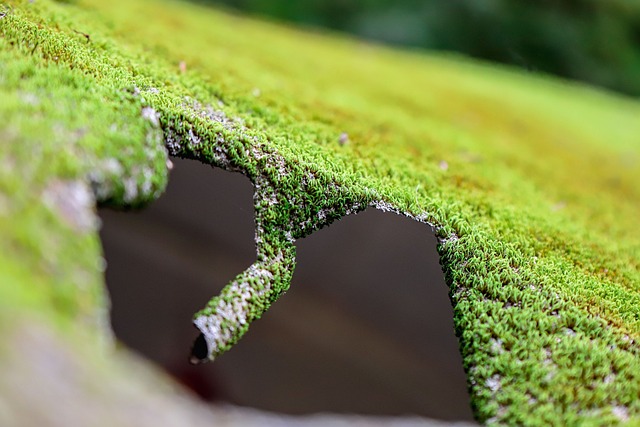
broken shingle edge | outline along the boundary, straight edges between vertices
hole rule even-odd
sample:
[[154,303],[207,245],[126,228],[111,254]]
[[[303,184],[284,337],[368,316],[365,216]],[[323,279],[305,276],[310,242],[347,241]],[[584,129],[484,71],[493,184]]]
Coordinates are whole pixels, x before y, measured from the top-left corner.
[[[417,217],[399,210],[383,200],[363,197],[359,200],[341,204],[333,204],[329,201],[342,199],[335,194],[343,189],[336,181],[324,186],[328,190],[323,197],[327,203],[317,209],[308,217],[289,212],[285,206],[294,206],[288,202],[296,195],[305,200],[305,190],[317,177],[313,171],[297,172],[301,177],[296,188],[283,191],[273,181],[291,173],[285,159],[273,150],[269,153],[261,152],[259,140],[245,134],[246,130],[240,121],[227,118],[223,112],[187,97],[183,106],[193,112],[195,116],[236,135],[237,139],[250,141],[252,145],[242,151],[253,164],[264,163],[263,168],[248,169],[225,148],[228,143],[221,134],[214,138],[199,134],[190,127],[181,133],[176,130],[184,127],[169,123],[164,127],[166,145],[171,155],[198,159],[212,166],[244,174],[250,178],[254,187],[256,261],[234,279],[195,316],[193,323],[200,333],[193,346],[191,360],[193,364],[212,360],[233,346],[247,331],[252,321],[258,319],[280,295],[289,288],[295,265],[295,241],[323,227],[340,218],[364,210],[368,205],[384,212],[393,211],[429,225],[432,231],[436,228],[425,220],[426,216]],[[307,207],[303,203],[296,206],[301,210]],[[148,112],[150,107],[143,109]]]
[[[271,147],[267,152],[256,136],[246,135],[240,121],[229,119],[211,107],[189,100],[188,108],[200,110],[194,117],[207,121],[217,129],[216,137],[195,133],[190,126],[186,132],[175,132],[178,127],[169,122],[162,122],[169,154],[199,160],[210,165],[246,175],[254,185],[257,261],[238,276],[202,310],[194,316],[194,324],[201,333],[194,344],[191,361],[195,363],[212,360],[232,347],[248,329],[251,322],[257,319],[289,286],[295,263],[295,241],[341,217],[359,212],[368,207],[405,216],[429,226],[438,239],[438,249],[455,314],[454,322],[462,353],[475,412],[479,420],[491,424],[498,424],[513,418],[522,409],[506,403],[514,391],[505,385],[513,380],[485,365],[484,359],[495,348],[497,340],[493,338],[482,344],[469,337],[470,328],[469,319],[474,313],[463,312],[470,302],[475,303],[479,292],[465,283],[475,281],[473,273],[461,280],[460,273],[465,271],[467,262],[461,254],[472,257],[467,246],[454,231],[432,221],[428,211],[417,214],[395,207],[372,188],[355,195],[340,183],[316,171],[301,169],[299,164],[291,164]],[[629,408],[612,396],[607,403],[581,413],[581,417],[593,419],[610,419],[617,422],[629,419]],[[550,290],[536,289],[540,299],[563,308],[549,313],[558,324],[571,324],[579,310]],[[325,191],[323,199],[310,204],[306,197],[311,193],[306,188],[321,179]],[[226,148],[236,140],[250,141],[242,151],[234,148],[233,153],[245,153],[245,160],[234,158]],[[540,363],[539,371],[551,380],[559,369],[556,362]],[[297,186],[284,191],[277,185],[283,176],[298,176]],[[568,329],[559,327],[550,336],[559,344],[571,338],[562,332]],[[506,305],[498,298],[484,294],[483,299],[500,310]],[[591,328],[605,328],[607,322],[589,314]],[[631,338],[627,343],[620,342],[621,349],[637,355]],[[557,350],[547,346],[545,360],[551,361]],[[530,405],[546,404],[533,397],[528,397]],[[344,193],[351,193],[346,202],[336,204],[335,200],[345,200]],[[554,411],[547,413],[551,420],[560,415]],[[252,167],[243,167],[248,158]],[[613,335],[608,329],[607,340],[611,340]],[[531,285],[524,283],[526,293]],[[299,211],[307,211],[308,215],[300,215]],[[486,345],[486,350],[477,346]]]

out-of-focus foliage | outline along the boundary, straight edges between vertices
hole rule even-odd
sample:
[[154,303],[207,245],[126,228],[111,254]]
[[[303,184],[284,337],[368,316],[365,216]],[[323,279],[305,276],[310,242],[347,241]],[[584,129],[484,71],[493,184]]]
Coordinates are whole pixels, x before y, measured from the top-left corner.
[[211,3],[225,4],[239,10],[296,22],[337,29],[384,42],[435,49],[457,51],[477,57],[516,65],[535,71],[542,71],[599,85],[633,95],[640,95],[640,21],[640,1],[632,0],[367,0],[199,0]]

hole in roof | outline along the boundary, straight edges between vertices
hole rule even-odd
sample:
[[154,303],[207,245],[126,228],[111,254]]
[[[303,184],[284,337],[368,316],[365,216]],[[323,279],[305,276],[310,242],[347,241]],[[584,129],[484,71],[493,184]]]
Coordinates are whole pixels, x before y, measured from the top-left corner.
[[127,346],[155,361],[207,400],[230,400],[226,385],[222,384],[215,363],[196,368],[189,364],[188,357],[198,333],[191,322],[194,313],[200,309],[231,280],[255,261],[253,202],[253,187],[246,177],[208,166],[196,161],[172,158],[174,165],[166,193],[150,206],[140,211],[122,212],[104,208],[99,211],[103,225],[100,233],[105,257],[107,261],[106,282],[111,298],[111,322],[116,337]]
[[258,321],[235,347],[211,364],[192,366],[187,359],[197,333],[191,324],[192,315],[234,277],[255,261],[252,186],[246,177],[187,160],[173,159],[175,165],[166,194],[143,212],[118,212],[100,209],[103,225],[101,236],[108,265],[106,279],[112,300],[112,325],[118,340],[159,364],[205,399],[291,414],[334,412],[379,415],[415,415],[448,420],[472,420],[470,404],[453,325],[451,308],[435,248],[435,238],[426,226],[398,215],[371,210],[343,219],[297,243],[298,261],[291,289]]
[[[343,219],[297,243],[297,267],[290,292],[285,296],[277,313],[295,313],[297,322],[288,322],[282,326],[299,340],[308,353],[296,359],[312,373],[305,380],[319,383],[314,390],[314,401],[324,400],[326,406],[341,412],[351,410],[381,414],[409,413],[450,420],[471,420],[472,416],[464,371],[453,324],[453,313],[437,252],[435,236],[426,225],[392,213],[384,213],[371,208],[363,212]],[[328,379],[325,373],[311,370],[313,365],[322,366],[334,373]]]

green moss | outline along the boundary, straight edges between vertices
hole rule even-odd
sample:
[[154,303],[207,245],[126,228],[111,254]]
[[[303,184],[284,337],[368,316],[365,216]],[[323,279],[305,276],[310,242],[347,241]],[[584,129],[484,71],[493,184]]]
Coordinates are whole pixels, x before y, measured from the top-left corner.
[[85,0],[70,4],[13,1],[0,21],[0,224],[3,277],[16,277],[0,287],[3,296],[61,308],[57,311],[70,318],[99,317],[102,300],[100,253],[94,226],[79,227],[79,209],[66,210],[45,195],[90,186],[99,202],[120,206],[140,206],[156,198],[166,183],[166,147],[171,153],[246,174],[256,186],[257,261],[199,314],[212,357],[231,346],[288,286],[294,263],[292,242],[345,215],[373,205],[407,215],[434,226],[441,241],[439,248],[455,311],[455,320],[476,415],[480,421],[538,424],[587,422],[604,425],[640,417],[640,349],[640,236],[636,225],[640,200],[640,150],[638,146],[640,103],[589,88],[459,58],[390,50],[327,34],[305,33],[188,4]]

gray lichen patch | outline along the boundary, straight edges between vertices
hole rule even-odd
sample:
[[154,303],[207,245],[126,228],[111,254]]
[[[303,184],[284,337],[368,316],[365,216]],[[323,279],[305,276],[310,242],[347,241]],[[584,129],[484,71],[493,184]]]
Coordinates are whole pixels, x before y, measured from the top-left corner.
[[[86,175],[97,200],[101,202],[109,202],[112,198],[124,205],[135,205],[157,198],[161,191],[157,184],[157,171],[146,162],[139,165],[134,165],[127,168],[119,159],[109,158],[98,162],[95,167]],[[155,152],[147,155],[148,158],[158,156],[166,158],[166,153],[159,153]],[[169,169],[169,164],[166,159],[164,163],[167,172]]]
[[629,411],[627,407],[625,406],[618,405],[614,405],[611,410],[613,414],[619,421],[624,422],[628,421],[629,419]]
[[488,389],[492,392],[497,392],[501,387],[501,383],[499,375],[495,375],[488,379],[487,379],[485,384]]
[[158,127],[159,125],[159,113],[156,112],[154,108],[148,107],[143,107],[142,112],[142,117],[150,122],[153,126]]
[[72,181],[52,180],[47,186],[43,192],[42,199],[45,205],[55,213],[68,225],[76,231],[82,233],[88,233],[96,230],[98,225],[98,221],[95,211],[95,201],[93,193],[86,183],[76,180]]

